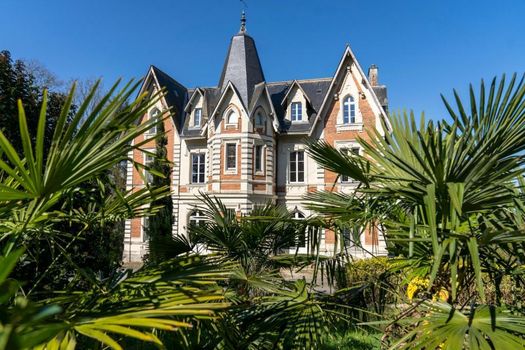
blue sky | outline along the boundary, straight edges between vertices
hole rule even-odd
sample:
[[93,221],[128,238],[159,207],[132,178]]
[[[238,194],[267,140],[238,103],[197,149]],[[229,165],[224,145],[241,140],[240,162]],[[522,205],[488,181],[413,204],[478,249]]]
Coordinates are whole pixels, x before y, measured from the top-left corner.
[[[501,73],[525,72],[525,1],[447,0],[435,1],[398,0],[355,1],[351,0],[245,0],[249,34],[255,38],[267,81],[323,77],[332,76],[346,44],[350,44],[364,70],[372,63],[379,65],[381,82],[389,86],[390,110],[408,108],[420,112],[424,110],[428,116],[437,119],[446,115],[438,94],[450,95],[453,87],[464,93],[469,82],[479,83],[480,78],[488,79]],[[239,0],[204,0],[198,1],[164,0],[139,1],[107,0],[74,1],[56,0],[0,0],[0,49],[9,49],[15,58],[37,59],[64,80],[103,77],[106,86],[120,77],[127,79],[144,75],[149,65],[154,64],[188,87],[216,85],[231,36],[239,30],[239,15],[244,6]]]

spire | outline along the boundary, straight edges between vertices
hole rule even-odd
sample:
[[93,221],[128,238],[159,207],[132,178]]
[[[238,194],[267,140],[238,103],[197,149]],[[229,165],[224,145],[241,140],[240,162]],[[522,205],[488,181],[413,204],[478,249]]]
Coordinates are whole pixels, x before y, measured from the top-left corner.
[[255,43],[253,38],[248,35],[245,31],[246,20],[244,10],[241,19],[241,27],[239,33],[232,37],[218,86],[223,92],[230,81],[238,92],[245,106],[249,105],[251,97],[253,93],[255,85],[265,80]]
[[246,31],[246,17],[245,12],[243,9],[241,16],[241,25],[239,33],[245,33]]

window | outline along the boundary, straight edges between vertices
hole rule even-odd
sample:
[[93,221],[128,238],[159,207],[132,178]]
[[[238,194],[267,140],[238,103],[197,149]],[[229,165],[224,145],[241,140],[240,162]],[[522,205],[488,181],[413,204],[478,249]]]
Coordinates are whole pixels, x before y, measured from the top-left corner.
[[204,183],[205,181],[205,153],[192,153],[191,155],[192,167],[192,183]]
[[304,182],[304,151],[295,151],[290,153],[290,167],[289,180],[291,183]]
[[[160,111],[158,108],[154,108],[150,111],[149,116],[150,117],[148,118],[157,120],[160,115]],[[148,134],[155,135],[157,134],[157,125],[153,125],[147,132]]]
[[[360,149],[359,147],[353,147],[349,149],[347,148],[341,148],[340,151],[347,154],[350,152],[356,155],[359,155]],[[345,175],[341,175],[340,178],[341,182],[344,183],[352,182],[354,180]]]
[[[154,159],[153,155],[146,153],[144,153],[144,164],[145,166],[150,167],[153,165]],[[145,170],[145,176],[146,182],[147,184],[151,184],[153,181],[153,176],[149,171]]]
[[237,164],[237,154],[236,156],[237,150],[237,144],[235,143],[227,143],[225,153],[226,151],[226,170],[236,170]]
[[195,226],[203,226],[206,220],[204,219],[206,219],[201,210],[195,210],[191,212],[189,218],[189,225],[190,227]]
[[256,145],[254,149],[254,163],[255,172],[263,172],[263,146],[261,145]]
[[256,128],[264,128],[265,124],[265,119],[264,115],[260,112],[259,111],[256,115],[255,120],[255,124]]
[[302,103],[300,102],[293,102],[291,105],[291,121],[302,121]]
[[145,242],[149,240],[149,236],[148,232],[149,228],[149,217],[143,217],[142,226],[142,238],[143,242]]
[[202,109],[200,108],[196,108],[194,111],[193,127],[199,127],[201,124]]
[[227,124],[237,124],[238,120],[238,118],[237,113],[233,110],[232,110],[228,113],[227,118]]
[[[307,237],[307,228],[305,228],[305,230],[299,234],[298,238],[297,236],[296,247],[302,248],[306,246]],[[297,210],[296,209],[293,213],[293,218],[296,220],[303,220],[305,219],[305,215],[301,212]]]
[[356,122],[356,108],[355,101],[353,97],[354,96],[349,95],[344,98],[343,103],[343,124],[355,124]]

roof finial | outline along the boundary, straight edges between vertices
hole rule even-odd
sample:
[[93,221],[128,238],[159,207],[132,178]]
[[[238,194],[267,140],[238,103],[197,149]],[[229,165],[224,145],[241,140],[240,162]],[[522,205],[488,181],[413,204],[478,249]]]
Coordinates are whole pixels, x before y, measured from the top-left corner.
[[241,19],[241,25],[240,32],[245,32],[246,30],[246,17],[244,9],[242,12]]

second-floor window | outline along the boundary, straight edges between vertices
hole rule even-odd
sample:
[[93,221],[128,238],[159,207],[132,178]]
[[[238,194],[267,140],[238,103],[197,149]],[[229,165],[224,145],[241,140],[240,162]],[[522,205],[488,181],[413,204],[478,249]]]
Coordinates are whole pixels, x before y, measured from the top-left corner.
[[231,171],[232,171],[236,170],[237,164],[237,144],[235,143],[228,143],[227,142],[225,151],[226,165],[225,169]]
[[289,176],[289,181],[292,183],[297,183],[304,182],[305,174],[304,151],[295,151],[290,153]]
[[301,121],[303,120],[302,115],[302,103],[300,102],[293,102],[291,105],[291,121]]
[[343,124],[352,124],[356,123],[356,105],[353,96],[349,95],[344,98],[343,103]]
[[[358,147],[354,147],[350,148],[340,148],[341,152],[349,154],[350,152],[354,154],[359,155],[360,151],[360,148]],[[353,180],[346,175],[341,175],[340,177],[340,181],[344,183],[347,183],[353,181]]]
[[263,170],[263,146],[261,145],[256,145],[254,148],[254,163],[255,172],[262,172]]
[[200,184],[205,182],[205,153],[193,153],[191,154],[192,164],[192,183],[196,183]]
[[193,127],[199,127],[201,124],[202,109],[200,108],[196,108],[194,111]]

